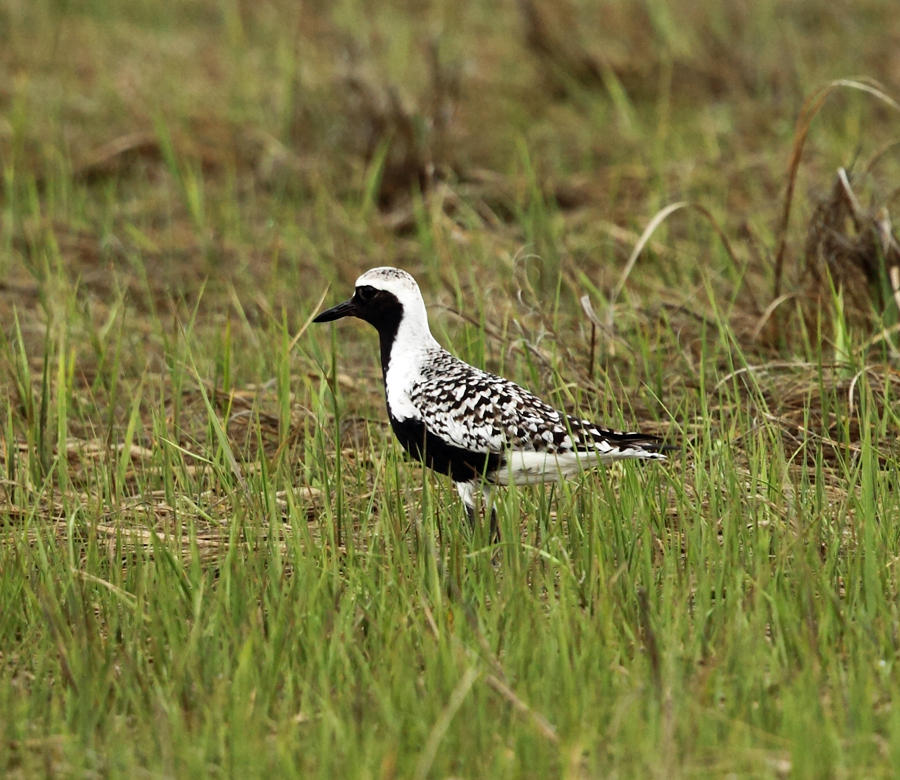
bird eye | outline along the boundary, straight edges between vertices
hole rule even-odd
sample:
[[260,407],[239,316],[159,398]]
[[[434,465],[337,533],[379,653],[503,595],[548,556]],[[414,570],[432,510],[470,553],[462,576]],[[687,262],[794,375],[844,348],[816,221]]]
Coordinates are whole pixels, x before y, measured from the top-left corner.
[[361,286],[356,289],[356,295],[359,300],[364,303],[370,302],[375,296],[377,291],[374,287],[368,286]]

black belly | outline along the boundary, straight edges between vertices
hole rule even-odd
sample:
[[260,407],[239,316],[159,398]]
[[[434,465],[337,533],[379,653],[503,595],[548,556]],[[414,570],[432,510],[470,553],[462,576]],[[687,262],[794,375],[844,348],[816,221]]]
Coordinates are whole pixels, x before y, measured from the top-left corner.
[[399,421],[392,416],[390,418],[393,431],[404,448],[408,453],[434,470],[450,476],[455,482],[463,482],[484,477],[488,481],[492,481],[492,476],[502,467],[503,459],[501,455],[494,453],[477,453],[448,443],[427,430],[421,421],[410,419]]

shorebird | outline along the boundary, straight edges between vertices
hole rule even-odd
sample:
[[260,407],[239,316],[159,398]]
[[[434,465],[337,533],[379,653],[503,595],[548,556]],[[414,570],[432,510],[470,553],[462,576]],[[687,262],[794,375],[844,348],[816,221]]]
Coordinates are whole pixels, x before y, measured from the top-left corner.
[[[316,316],[313,322],[330,322],[350,315],[366,321],[378,330],[388,415],[394,433],[407,452],[435,471],[448,475],[454,482],[471,522],[476,519],[476,497],[481,489],[485,507],[490,506],[493,487],[559,481],[606,461],[625,459],[665,459],[665,447],[656,436],[612,430],[594,422],[558,411],[519,385],[465,363],[444,349],[430,333],[425,304],[417,283],[409,273],[391,266],[369,269],[356,280],[354,296]],[[496,516],[491,506],[491,533],[497,538]]]

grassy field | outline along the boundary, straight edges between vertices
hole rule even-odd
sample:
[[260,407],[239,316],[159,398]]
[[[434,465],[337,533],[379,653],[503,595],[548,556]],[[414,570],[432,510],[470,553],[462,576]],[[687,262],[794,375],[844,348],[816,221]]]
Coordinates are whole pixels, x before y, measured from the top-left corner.
[[[443,2],[130,1],[7,0],[0,8],[0,774],[7,776],[332,776],[401,777],[892,776],[900,762],[900,316],[900,253],[892,220],[900,209],[900,18],[884,0],[696,4],[685,0]],[[362,324],[308,325],[319,307],[347,298],[357,274],[374,265],[401,265],[418,277],[438,340],[470,362],[509,376],[570,411],[663,435],[677,447],[667,464],[621,464],[559,487],[510,490],[499,499],[502,544],[468,528],[451,484],[404,459],[387,426],[374,331]]]

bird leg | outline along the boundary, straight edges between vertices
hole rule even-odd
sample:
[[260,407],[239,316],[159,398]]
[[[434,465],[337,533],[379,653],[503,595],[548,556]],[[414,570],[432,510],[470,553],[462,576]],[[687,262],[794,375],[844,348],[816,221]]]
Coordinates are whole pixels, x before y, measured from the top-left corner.
[[456,488],[465,508],[470,527],[474,528],[476,523],[477,515],[474,485],[472,482],[455,482]]
[[493,491],[492,486],[482,482],[481,486],[482,490],[483,500],[482,504],[485,512],[490,511],[490,532],[489,543],[495,543],[500,541],[500,531],[497,518],[497,514],[493,499]]
[[[456,487],[464,505],[470,526],[474,531],[479,515],[476,503],[476,482],[457,482]],[[482,503],[483,515],[490,509],[490,542],[500,542],[500,535],[496,509],[493,504],[490,485],[482,484],[482,490],[483,498]]]

